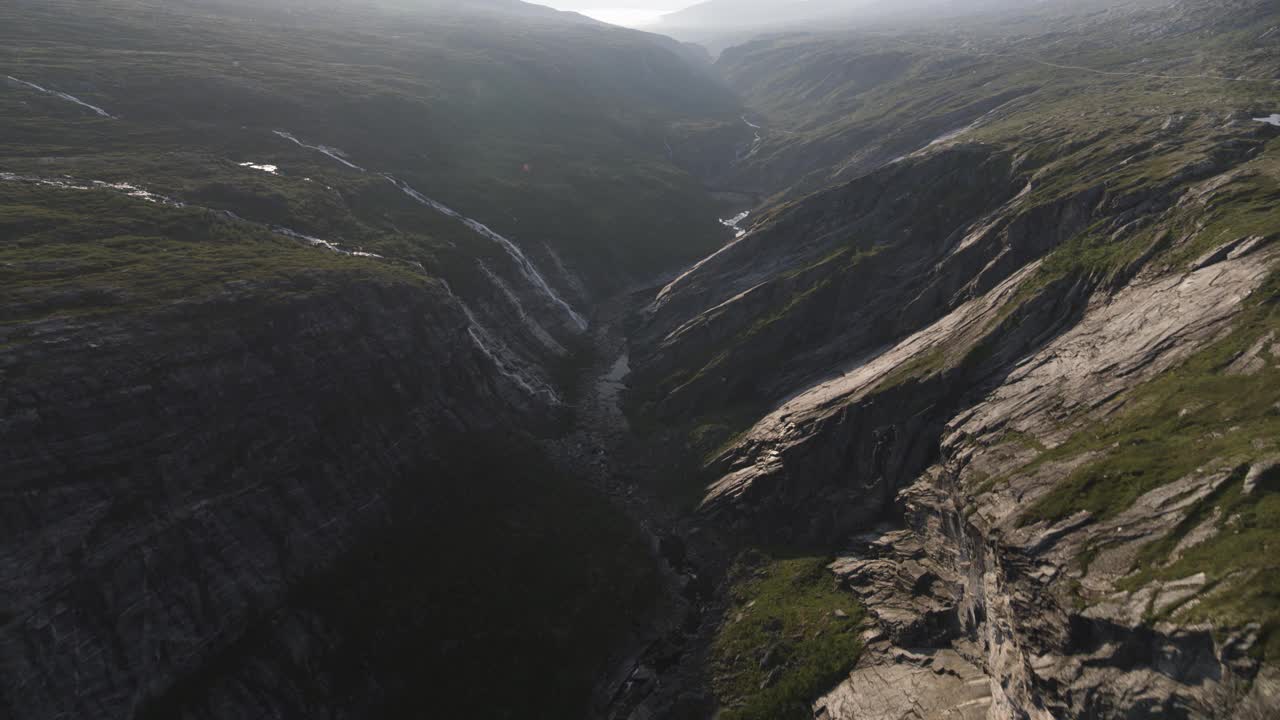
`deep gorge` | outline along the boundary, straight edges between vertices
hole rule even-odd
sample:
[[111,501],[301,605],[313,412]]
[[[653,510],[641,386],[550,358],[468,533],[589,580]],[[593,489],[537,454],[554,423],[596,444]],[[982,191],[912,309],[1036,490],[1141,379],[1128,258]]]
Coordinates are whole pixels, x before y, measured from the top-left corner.
[[1103,3],[726,37],[723,52],[517,2],[381,4],[56,0],[0,8],[0,471],[0,718],[605,718],[609,720],[1271,718],[1280,704],[1280,609],[1274,548],[1280,533],[1280,306],[1276,305],[1280,130],[1268,120],[1280,74],[1280,16],[1262,0]]

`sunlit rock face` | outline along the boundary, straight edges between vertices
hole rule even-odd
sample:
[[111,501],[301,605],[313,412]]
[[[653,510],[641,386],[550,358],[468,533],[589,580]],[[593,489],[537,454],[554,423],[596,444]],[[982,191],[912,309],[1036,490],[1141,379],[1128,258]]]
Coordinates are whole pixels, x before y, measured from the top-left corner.
[[[1266,717],[1276,686],[1269,656],[1267,570],[1231,549],[1239,532],[1264,545],[1275,529],[1251,520],[1273,501],[1257,479],[1274,476],[1277,347],[1275,214],[1254,200],[1276,201],[1272,127],[1245,110],[1216,108],[1207,95],[1200,110],[1132,120],[1120,138],[1089,134],[1069,115],[1047,116],[1021,98],[952,132],[922,134],[911,152],[860,166],[857,178],[753,212],[747,233],[665,285],[647,308],[633,342],[633,403],[649,414],[708,433],[703,514],[762,545],[834,548],[833,573],[873,616],[857,668],[813,705],[821,717],[1147,717]],[[779,41],[778,53],[814,51],[821,80],[830,47],[820,40]],[[775,138],[775,168],[805,151],[803,140]]]
[[[160,15],[122,0],[77,7],[0,6],[0,42],[14,62],[0,92],[0,718],[729,718],[758,692],[794,714],[832,719],[1270,718],[1279,702],[1276,519],[1280,502],[1280,322],[1276,305],[1280,187],[1274,94],[1280,19],[1264,0],[1034,4],[1024,14],[969,23],[937,16],[903,34],[826,26],[742,37],[718,59],[672,40],[508,0],[400,3],[391,14],[343,3],[173,3]],[[840,650],[811,685],[796,670],[810,643]],[[616,8],[586,8],[592,17],[635,23]],[[805,572],[770,577],[776,559]],[[720,641],[745,627],[746,649]]]

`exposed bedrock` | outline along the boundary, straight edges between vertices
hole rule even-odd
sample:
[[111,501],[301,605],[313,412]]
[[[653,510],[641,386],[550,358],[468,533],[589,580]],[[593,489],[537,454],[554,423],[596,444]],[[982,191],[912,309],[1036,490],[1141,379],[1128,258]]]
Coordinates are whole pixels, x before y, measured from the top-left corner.
[[1029,178],[1014,172],[1010,157],[979,147],[963,147],[898,164],[841,187],[780,208],[756,223],[754,231],[691,269],[658,294],[637,345],[644,350],[636,369],[637,384],[653,388],[657,414],[673,417],[699,408],[729,406],[763,408],[850,361],[918,329],[994,286],[1084,227],[1104,195],[1101,189],[1089,189],[1049,204],[1033,206],[1026,202]]
[[[769,212],[743,237],[678,278],[657,295],[637,343],[637,406],[672,421],[725,412],[741,431],[710,457],[702,511],[754,542],[840,549],[832,571],[868,608],[867,650],[849,678],[814,704],[820,717],[1146,718],[1271,717],[1275,700],[1274,669],[1260,661],[1268,630],[1244,613],[1220,610],[1235,593],[1256,598],[1268,582],[1247,566],[1225,575],[1179,563],[1222,533],[1239,532],[1253,503],[1277,486],[1270,378],[1280,346],[1274,327],[1275,234],[1202,230],[1255,173],[1256,145],[1231,145],[1137,190],[1103,180],[1047,196],[1037,188],[1053,179],[987,147],[961,146],[925,153]],[[1126,447],[1171,441],[1169,433],[1187,432],[1185,458],[1125,460]],[[1097,262],[1083,257],[1084,237],[1123,248]],[[1143,429],[1165,419],[1164,402],[1187,422],[1162,434]],[[1234,413],[1221,427],[1195,417],[1208,408]],[[1220,394],[1181,400],[1184,385]]]
[[[1089,297],[1084,284],[1052,284],[990,331],[959,344],[970,349],[956,364],[895,385],[893,373],[936,341],[954,343],[989,313],[999,314],[1003,285],[878,357],[799,395],[759,422],[721,461],[724,474],[708,493],[704,508],[746,533],[769,540],[832,544],[851,532],[889,522],[902,529],[878,530],[858,542],[832,567],[875,617],[868,653],[847,684],[819,702],[834,717],[897,717],[910,706],[892,692],[870,703],[867,687],[911,683],[932,718],[993,708],[994,717],[1224,717],[1222,708],[1265,708],[1266,682],[1256,682],[1258,626],[1245,624],[1225,630],[1203,623],[1176,621],[1165,612],[1183,606],[1211,588],[1203,574],[1174,581],[1153,580],[1120,589],[1123,565],[1145,544],[1185,522],[1207,497],[1246,476],[1241,470],[1202,471],[1144,494],[1126,511],[1105,521],[1083,516],[1025,525],[1021,513],[1080,464],[1077,459],[1008,477],[1003,486],[973,498],[975,479],[1015,467],[1019,444],[1063,442],[1062,420],[1116,412],[1126,392],[1172,367],[1226,330],[1244,300],[1267,277],[1275,256],[1259,252],[1179,275],[1140,280],[1114,294]],[[951,684],[966,673],[932,670],[932,654],[953,651],[991,677],[990,696],[966,697],[964,708],[928,698],[955,698]],[[1098,546],[1107,548],[1083,572],[1078,563]],[[1271,466],[1261,457],[1252,475],[1264,477]]]
[[[259,677],[280,679],[280,661],[291,653],[301,663],[318,637],[306,627],[307,615],[279,614],[303,579],[325,569],[388,528],[395,504],[447,498],[448,479],[440,468],[451,438],[550,416],[547,409],[502,376],[472,338],[468,319],[440,284],[296,278],[283,284],[229,288],[222,298],[185,302],[128,318],[50,321],[22,327],[0,345],[0,368],[6,386],[0,455],[0,662],[5,678],[0,717],[125,717],[173,700],[190,677],[252,670],[241,650],[270,636],[293,638],[257,664]],[[228,691],[211,684],[197,686],[224,715],[254,716],[296,700],[283,684],[266,695],[245,687]]]

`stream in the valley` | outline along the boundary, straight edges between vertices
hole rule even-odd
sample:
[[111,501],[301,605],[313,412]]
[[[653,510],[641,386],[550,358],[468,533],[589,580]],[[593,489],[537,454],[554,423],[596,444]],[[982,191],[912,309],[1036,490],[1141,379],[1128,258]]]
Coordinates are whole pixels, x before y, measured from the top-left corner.
[[650,615],[633,624],[636,630],[616,649],[607,669],[603,667],[593,699],[593,717],[609,720],[625,720],[641,709],[641,717],[710,717],[715,705],[709,690],[708,659],[711,640],[721,612],[716,590],[725,565],[725,550],[714,534],[699,524],[697,516],[663,499],[655,489],[666,473],[680,472],[678,454],[632,432],[620,405],[630,362],[624,328],[629,309],[642,306],[654,292],[624,293],[603,305],[592,318],[591,340],[595,364],[578,379],[573,430],[569,434],[548,443],[551,456],[565,471],[583,478],[627,514],[647,538],[661,577],[661,592]]

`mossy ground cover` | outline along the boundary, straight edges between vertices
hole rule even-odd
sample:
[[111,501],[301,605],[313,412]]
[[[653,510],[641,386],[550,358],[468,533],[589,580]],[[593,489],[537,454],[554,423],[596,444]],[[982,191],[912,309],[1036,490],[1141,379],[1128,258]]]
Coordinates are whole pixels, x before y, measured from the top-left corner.
[[[909,153],[983,115],[974,108],[1008,102],[956,140],[990,146],[1015,158],[1015,174],[1029,182],[1021,210],[1051,206],[1095,190],[1098,215],[1043,252],[1043,264],[1012,301],[1002,322],[1051,283],[1084,281],[1104,292],[1130,280],[1138,265],[1160,273],[1184,273],[1195,260],[1224,243],[1253,235],[1273,239],[1280,228],[1280,187],[1275,166],[1280,150],[1273,131],[1242,117],[1274,112],[1280,67],[1272,47],[1259,40],[1276,22],[1275,10],[1254,2],[1254,15],[1203,3],[1204,16],[1187,21],[1184,30],[1157,13],[1148,18],[1157,30],[1136,38],[1130,22],[1096,25],[1087,32],[1066,25],[1045,41],[1046,26],[1029,27],[1006,42],[970,27],[911,38],[821,35],[765,37],[725,53],[720,63],[772,130],[750,164],[763,176],[811,161],[818,169],[803,177],[787,177],[794,197],[828,184],[840,168],[821,166],[829,156],[843,160],[874,141]],[[1261,338],[1280,330],[1276,301],[1280,291],[1274,277],[1249,299],[1231,334],[1131,394],[1122,413],[1091,424],[1051,451],[1032,438],[1012,434],[1000,440],[1039,457],[1023,473],[1049,462],[1089,458],[1048,495],[1027,509],[1022,521],[1057,520],[1086,509],[1100,519],[1116,517],[1145,493],[1203,469],[1233,472],[1280,449],[1280,359],[1268,355],[1261,371],[1231,375],[1226,368]],[[1246,496],[1239,473],[1170,535],[1142,552],[1125,587],[1206,572],[1212,587],[1194,606],[1174,611],[1178,619],[1235,626],[1255,620],[1265,627],[1261,653],[1280,658],[1280,569],[1273,559],[1280,544],[1280,501],[1274,477]],[[889,379],[891,385],[933,373],[966,351],[951,346],[911,359]],[[720,652],[732,643],[722,638],[716,655],[743,678],[732,692],[760,695],[761,672],[749,654]],[[1205,199],[1160,205],[1230,168],[1233,177]],[[756,324],[799,323],[804,306],[782,301]],[[1178,541],[1204,522],[1216,523],[1217,535],[1180,553],[1172,552]],[[725,354],[720,347],[675,374],[668,385],[684,382]],[[738,609],[769,590],[752,585],[767,580],[739,574]],[[707,420],[697,437],[728,437],[715,408],[704,408]],[[741,630],[745,648],[770,641],[758,625]],[[775,706],[763,711],[743,700],[744,717],[785,717]],[[993,489],[1002,477],[972,478],[976,494]],[[859,74],[857,67],[881,68],[872,78]]]
[[[1127,279],[1140,258],[1148,269],[1176,274],[1222,243],[1251,236],[1273,239],[1280,228],[1279,146],[1272,131],[1239,118],[1274,105],[1275,82],[1225,81],[1221,77],[1278,78],[1276,58],[1256,41],[1276,19],[1218,15],[1217,20],[1239,28],[1112,46],[1112,29],[1090,35],[1088,43],[1068,32],[1049,48],[964,45],[942,34],[911,45],[898,41],[900,72],[882,83],[830,88],[829,102],[843,110],[828,117],[786,96],[814,91],[803,83],[804,67],[889,52],[891,37],[861,43],[794,37],[760,40],[726,57],[754,88],[765,114],[777,99],[777,119],[789,132],[778,158],[804,144],[838,143],[838,139],[907,136],[945,114],[1020,87],[1029,90],[958,139],[1008,151],[1030,181],[1023,210],[1060,203],[1092,189],[1118,207],[1136,207],[1145,197],[1172,198],[1230,167],[1233,178],[1205,198],[1134,216],[1143,221],[1121,229],[1119,210],[1095,218],[1046,253],[1042,264],[1008,305],[1002,321],[1051,283],[1084,280],[1103,290]],[[1231,470],[1276,450],[1280,419],[1276,357],[1253,375],[1229,375],[1225,368],[1260,338],[1280,329],[1275,312],[1275,279],[1253,295],[1230,335],[1134,393],[1121,415],[1092,425],[1052,451],[1018,436],[1002,438],[1038,455],[1031,465],[1011,472],[1029,472],[1050,461],[1091,458],[1024,514],[1023,521],[1056,520],[1087,509],[1098,518],[1115,517],[1143,494],[1203,468]],[[1262,621],[1266,655],[1280,657],[1275,609],[1280,606],[1270,549],[1280,541],[1272,490],[1244,498],[1238,476],[1228,490],[1211,498],[1174,534],[1140,556],[1134,586],[1153,578],[1176,579],[1204,570],[1218,589],[1179,617],[1228,624]],[[964,348],[942,348],[906,362],[888,381],[894,385],[936,372]],[[1220,534],[1173,559],[1171,549],[1193,526],[1214,517]],[[1123,72],[1186,76],[1163,78],[1102,74],[1030,63],[1032,57],[1055,63]],[[998,486],[1008,475],[974,478],[971,491],[979,495]],[[785,69],[772,77],[756,74],[770,65]],[[786,64],[768,59],[769,53],[787,56]]]
[[[668,122],[736,117],[737,106],[729,94],[689,70],[676,51],[651,36],[604,26],[498,14],[481,20],[457,16],[467,10],[370,8],[357,13],[338,4],[299,11],[234,2],[204,6],[119,0],[89,6],[57,0],[0,9],[0,46],[5,47],[5,73],[74,94],[117,115],[114,121],[0,77],[0,169],[26,174],[129,182],[163,194],[390,256],[419,260],[455,249],[468,260],[489,251],[457,223],[415,204],[379,175],[389,171],[424,193],[512,237],[536,255],[542,244],[556,249],[589,285],[612,273],[643,275],[689,262],[715,248],[723,238],[716,203],[691,177],[668,162],[661,137]],[[359,172],[272,134],[286,129],[307,143],[337,146],[369,172]],[[278,177],[237,166],[246,161],[279,165]]]
[[1061,445],[1039,455],[1022,473],[1049,462],[1097,452],[1100,458],[1079,468],[1024,512],[1022,521],[1058,520],[1085,509],[1099,518],[1112,517],[1128,508],[1142,494],[1208,466],[1230,467],[1251,460],[1275,445],[1280,435],[1280,362],[1265,349],[1258,356],[1264,367],[1249,374],[1228,373],[1231,363],[1265,337],[1280,331],[1280,276],[1274,275],[1252,295],[1233,332],[1177,367],[1135,390],[1120,416],[1089,426]]
[[[427,17],[421,5],[299,3],[50,0],[0,5],[0,171],[35,177],[130,183],[189,204],[179,209],[104,190],[72,190],[0,180],[0,345],[20,343],[34,322],[127,314],[165,338],[169,322],[183,322],[183,306],[228,294],[267,306],[357,282],[428,284],[443,276],[461,296],[470,282],[484,282],[476,261],[510,263],[501,246],[414,202],[379,174],[385,171],[516,240],[552,279],[542,246],[553,248],[590,287],[613,292],[617,277],[641,276],[697,259],[724,239],[717,204],[690,176],[666,161],[662,133],[668,121],[738,117],[729,94],[699,79],[653,36],[581,23],[471,20]],[[657,588],[646,541],[628,520],[577,480],[560,476],[529,441],[504,437],[433,439],[424,455],[394,492],[389,522],[336,564],[293,579],[291,603],[333,648],[254,648],[278,635],[252,632],[224,658],[231,664],[273,656],[307,700],[342,709],[377,697],[387,706],[356,711],[387,717],[581,717],[609,653],[647,610]],[[214,662],[171,687],[160,677],[157,697],[135,709],[140,717],[170,718],[203,699],[224,668]],[[423,266],[339,255],[270,231],[271,224]],[[114,120],[5,79],[7,74],[73,94],[112,112]],[[340,147],[364,173],[272,134],[286,129],[306,142]],[[242,162],[278,165],[278,176],[239,166]],[[244,223],[211,211],[233,211]]]
[[[1167,609],[1164,614],[1181,621],[1214,623],[1219,626],[1241,627],[1252,622],[1261,626],[1260,644],[1254,649],[1255,656],[1272,661],[1280,660],[1280,485],[1274,473],[1259,484],[1251,494],[1243,493],[1242,470],[1225,489],[1199,507],[1167,537],[1146,547],[1135,564],[1135,573],[1120,583],[1122,588],[1135,589],[1155,580],[1170,581],[1205,572],[1209,584],[1196,603]],[[1202,523],[1212,523],[1215,535],[1174,555],[1176,544]]]
[[834,685],[855,666],[862,648],[861,632],[864,610],[853,597],[839,589],[824,557],[768,555],[753,551],[743,556],[731,572],[731,604],[713,646],[714,689],[721,703],[725,720],[785,720],[811,717],[810,704]]
[[[1196,473],[1229,473],[1230,477],[1220,489],[1198,503],[1180,523],[1142,549],[1120,588],[1134,590],[1156,581],[1170,581],[1204,572],[1210,583],[1194,604],[1167,608],[1160,616],[1188,622],[1209,622],[1219,626],[1238,627],[1254,622],[1262,625],[1262,639],[1255,653],[1269,659],[1280,658],[1280,489],[1274,472],[1262,478],[1254,492],[1244,493],[1244,479],[1251,466],[1280,454],[1280,361],[1270,349],[1280,337],[1280,276],[1274,275],[1249,298],[1231,333],[1172,370],[1135,390],[1123,413],[1078,432],[1064,444],[1044,452],[1017,473],[1029,472],[1041,464],[1086,455],[1096,456],[1070,474],[1022,514],[1023,523],[1059,520],[1086,509],[1098,519],[1115,517],[1147,492]],[[1245,374],[1227,371],[1242,355],[1261,346],[1260,366]],[[1206,524],[1214,529],[1208,539],[1178,551],[1179,543]],[[1086,570],[1097,547],[1078,559]]]
[[321,290],[329,284],[375,278],[385,282],[424,283],[426,278],[402,265],[372,259],[352,257],[310,247],[256,225],[229,220],[202,209],[169,207],[123,196],[108,190],[66,190],[0,183],[0,300],[7,310],[0,322],[8,324],[58,317],[86,317],[99,314],[155,311],[173,303],[198,301],[231,292],[233,287],[255,287],[277,300]]
[[[748,164],[762,174],[809,171],[792,190],[813,191],[843,173],[846,166],[822,167],[823,157],[853,155],[855,174],[872,169],[864,163],[913,152],[980,119],[960,141],[1013,142],[1035,166],[1064,159],[1064,148],[1091,137],[1120,148],[1138,138],[1140,124],[1153,121],[1158,128],[1169,116],[1267,106],[1275,91],[1276,61],[1264,35],[1275,22],[1274,9],[1254,1],[1245,9],[1200,6],[1195,21],[1171,22],[1168,6],[1111,19],[1071,7],[1026,9],[1017,16],[929,25],[928,19],[900,31],[781,35],[761,38],[725,52],[718,64],[773,132]],[[1067,191],[1103,171],[1113,171],[1128,154],[1108,161],[1090,151],[1099,160],[1086,171],[1046,179],[1045,190]],[[1176,140],[1154,151],[1151,172],[1160,172],[1158,156],[1191,155],[1198,144]],[[1129,170],[1140,180],[1140,157]]]

